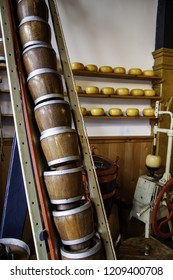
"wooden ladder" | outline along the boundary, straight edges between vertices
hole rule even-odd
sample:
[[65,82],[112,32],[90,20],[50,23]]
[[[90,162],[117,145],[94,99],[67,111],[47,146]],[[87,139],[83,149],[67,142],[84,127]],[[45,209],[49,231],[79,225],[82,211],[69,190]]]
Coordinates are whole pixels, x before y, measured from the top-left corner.
[[[15,56],[14,48],[14,44],[12,36],[10,20],[11,19],[9,2],[5,0],[0,0],[0,26],[1,26],[3,42],[5,55],[8,80],[9,85],[11,102],[13,113],[14,122],[19,154],[22,172],[27,202],[28,209],[32,231],[35,248],[36,255],[37,259],[48,260],[48,255],[45,240],[40,240],[40,233],[44,230],[43,223],[41,216],[39,203],[37,194],[36,189],[36,185],[35,178],[33,172],[33,166],[31,160],[27,134],[23,112],[23,109],[21,99],[21,92],[18,73]],[[17,177],[16,182],[17,184]]]
[[96,211],[98,220],[98,231],[103,241],[106,254],[106,258],[110,260],[116,259],[114,248],[106,215],[98,181],[92,156],[89,144],[87,133],[84,122],[83,117],[80,110],[80,106],[76,90],[74,78],[71,68],[71,66],[67,48],[64,36],[59,13],[57,1],[52,0],[48,0],[55,36],[56,41],[59,52],[60,59],[63,73],[67,89],[68,96],[72,109],[75,126],[79,137],[83,159],[83,164],[87,173],[87,177],[89,185],[90,198],[93,202],[95,206]]

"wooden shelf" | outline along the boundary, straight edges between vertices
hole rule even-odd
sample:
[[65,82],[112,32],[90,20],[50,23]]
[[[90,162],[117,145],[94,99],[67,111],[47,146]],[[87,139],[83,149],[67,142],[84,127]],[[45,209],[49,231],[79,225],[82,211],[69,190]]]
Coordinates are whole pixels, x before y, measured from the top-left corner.
[[13,118],[13,114],[2,114],[0,115],[4,118]]
[[0,88],[0,94],[9,94],[11,92],[7,89],[5,90],[1,90]]
[[6,63],[0,62],[0,70],[6,70]]
[[94,72],[88,71],[82,70],[84,71],[73,70],[73,75],[75,76],[92,77],[105,78],[120,79],[124,79],[139,80],[160,82],[163,80],[158,76],[152,76],[138,75],[122,74],[110,73]]
[[107,115],[99,116],[86,115],[82,117],[84,117],[84,119],[91,119],[89,118],[96,119],[117,119],[115,120],[124,119],[141,119],[139,120],[144,119],[157,120],[157,118],[155,116],[151,117],[141,116],[131,117],[123,115],[121,116],[111,116]]
[[154,100],[159,100],[162,98],[159,96],[151,96],[153,97],[147,96],[133,96],[129,95],[125,96],[115,95],[117,94],[111,95],[105,95],[100,93],[98,94],[87,94],[84,92],[80,93],[78,93],[79,98],[80,97],[95,98],[109,98],[124,99],[142,99],[146,100],[144,99],[149,100],[147,99]]

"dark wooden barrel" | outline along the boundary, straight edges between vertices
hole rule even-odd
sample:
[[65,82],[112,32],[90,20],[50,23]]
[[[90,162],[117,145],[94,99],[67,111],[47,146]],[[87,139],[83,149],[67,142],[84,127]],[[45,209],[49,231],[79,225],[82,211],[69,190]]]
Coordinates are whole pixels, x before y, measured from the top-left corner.
[[50,128],[52,128],[62,126],[66,126],[71,127],[72,123],[72,119],[70,106],[68,102],[63,100],[49,100],[51,101],[46,101],[39,104],[34,108],[34,113],[37,124],[40,131],[41,132]]
[[37,44],[46,43],[51,44],[51,30],[49,25],[46,21],[39,17],[33,16],[32,16],[24,18],[20,23],[19,28],[19,34],[21,42],[23,49],[29,46]]
[[84,191],[83,192],[82,177],[82,168],[81,166],[79,167],[66,169],[62,170],[58,170],[46,171],[43,173],[44,177],[45,184],[47,189],[51,204],[66,204],[75,202],[81,199],[83,195]]
[[116,185],[117,187],[116,181],[118,173],[118,166],[116,163],[109,159],[105,157],[98,155],[93,154],[93,158],[99,183],[100,188],[104,204],[107,217],[109,217],[112,208],[113,202],[116,192]]
[[49,68],[55,70],[57,70],[57,65],[56,54],[54,50],[50,45],[45,43],[46,44],[40,44],[32,46],[27,47],[23,52],[23,60],[26,72],[29,74],[33,71],[42,68]]
[[17,2],[17,13],[19,21],[20,21],[26,17],[31,16],[38,16],[42,18],[47,21],[48,21],[48,8],[46,2],[45,4],[45,0],[20,0],[18,1]]
[[33,100],[34,100],[35,104],[37,104],[46,100],[53,99],[51,98],[63,99],[64,97],[63,92],[63,86],[61,76],[56,70],[45,68],[41,68],[43,69],[38,69],[30,73],[27,79],[28,87]]
[[42,148],[47,161],[49,166],[52,167],[56,167],[61,165],[70,163],[75,162],[80,160],[80,154],[78,142],[78,138],[77,134],[75,130],[68,127],[55,127],[57,128],[48,129],[42,132],[40,137],[41,145]]
[[85,248],[89,246],[92,238],[95,234],[92,204],[89,200],[82,205],[76,208],[70,209],[72,210],[60,211],[54,211],[52,212],[55,225],[59,233],[61,240],[63,244],[68,246],[73,250],[80,250]]
[[28,260],[30,256],[30,249],[27,244],[23,241],[19,239],[13,238],[4,238],[0,239],[0,244],[3,244],[9,247],[12,254],[14,260]]
[[8,248],[10,247],[0,243],[0,260],[12,260],[13,259],[13,255],[10,248]]
[[103,253],[101,241],[99,237],[95,236],[92,240],[91,245],[87,248],[83,250],[79,250],[77,251],[71,250],[66,246],[62,246],[60,250],[62,260],[101,260],[105,259]]

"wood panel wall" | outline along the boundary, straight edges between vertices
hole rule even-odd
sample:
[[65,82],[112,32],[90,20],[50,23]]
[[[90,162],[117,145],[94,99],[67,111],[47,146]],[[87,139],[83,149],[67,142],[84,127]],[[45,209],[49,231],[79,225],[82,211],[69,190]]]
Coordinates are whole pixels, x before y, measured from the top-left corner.
[[152,142],[153,138],[151,137],[135,137],[131,138],[127,137],[116,137],[110,138],[110,137],[106,139],[93,137],[89,139],[91,147],[95,146],[95,153],[99,155],[105,156],[109,158],[114,161],[119,157],[118,163],[119,167],[118,179],[119,187],[119,193],[122,200],[129,204],[132,202],[135,189],[137,181],[139,176],[148,172],[145,166],[145,159],[147,154],[151,153]]

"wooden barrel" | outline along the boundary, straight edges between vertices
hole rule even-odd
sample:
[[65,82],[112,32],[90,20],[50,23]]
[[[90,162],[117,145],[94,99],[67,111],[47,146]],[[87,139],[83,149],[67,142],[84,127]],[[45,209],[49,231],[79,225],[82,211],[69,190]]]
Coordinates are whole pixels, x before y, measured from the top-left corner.
[[30,249],[26,243],[19,239],[13,238],[2,238],[1,240],[0,238],[0,243],[5,245],[9,247],[13,255],[13,259],[16,260],[28,260],[30,256]]
[[63,245],[67,245],[73,250],[78,250],[83,249],[89,246],[93,237],[95,233],[94,226],[93,212],[91,203],[92,202],[88,201],[87,202],[83,202],[85,203],[79,207],[70,210],[64,211],[54,211],[52,212],[55,225],[59,233]]
[[19,29],[19,34],[21,42],[23,49],[29,46],[37,44],[46,43],[51,44],[51,30],[49,25],[46,21],[39,17],[35,16],[30,16],[25,18],[20,22]]
[[47,5],[44,0],[21,0],[17,1],[17,13],[19,21],[20,21],[26,17],[31,16],[38,16],[42,18],[47,21],[48,21],[48,9]]
[[52,128],[62,126],[67,126],[71,127],[72,121],[71,111],[70,106],[68,102],[63,100],[49,100],[51,101],[46,101],[39,104],[34,108],[34,112],[36,121],[39,129],[40,131],[41,132],[50,128]]
[[27,47],[23,52],[23,60],[26,72],[29,74],[33,71],[37,69],[44,68],[49,68],[55,70],[57,70],[57,65],[56,54],[54,50],[50,45],[45,43],[46,44],[40,44],[32,46]]
[[88,246],[90,247],[83,250],[79,250],[77,251],[71,250],[66,246],[62,246],[60,250],[62,260],[103,260],[104,258],[101,241],[99,237],[95,236],[92,241],[91,246]]
[[110,215],[116,191],[116,185],[117,187],[116,181],[118,173],[118,167],[117,163],[105,157],[99,155],[95,155],[95,153],[93,156],[94,164],[96,168],[96,171],[100,188],[104,204],[107,217]]
[[5,245],[0,243],[0,260],[12,260],[13,259],[13,255],[9,247]]
[[77,134],[75,130],[68,127],[57,127],[55,128],[49,129],[42,132],[41,135],[40,139],[42,148],[47,161],[49,166],[52,167],[56,167],[60,165],[66,164],[80,160],[80,156],[78,143],[78,139]]
[[63,86],[61,76],[57,71],[52,69],[46,68],[41,68],[43,69],[38,69],[32,72],[28,75],[27,81],[29,90],[33,100],[35,104],[37,104],[44,101],[44,100],[48,100],[54,98],[64,99],[63,90]]
[[75,167],[77,168],[63,169],[65,170],[45,171],[44,174],[44,179],[45,183],[51,203],[54,204],[65,204],[72,203],[81,199],[83,195],[84,191],[83,192],[82,177],[82,167]]

